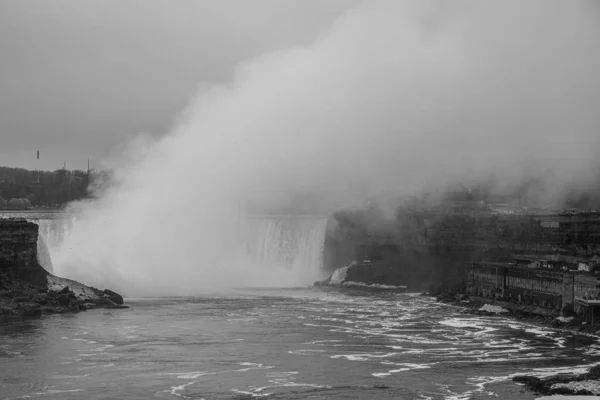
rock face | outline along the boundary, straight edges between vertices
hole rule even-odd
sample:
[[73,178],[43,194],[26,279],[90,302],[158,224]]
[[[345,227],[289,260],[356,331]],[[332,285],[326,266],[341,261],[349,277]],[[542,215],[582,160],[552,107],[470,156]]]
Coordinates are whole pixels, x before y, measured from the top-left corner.
[[[338,212],[332,215],[325,241],[323,269],[331,272],[354,261],[368,260],[379,269],[395,269],[394,275],[400,277],[400,284],[409,286],[413,290],[434,292],[436,288],[456,288],[464,285],[467,264],[474,262],[512,262],[515,258],[527,260],[552,260],[552,264],[558,269],[565,266],[577,268],[580,261],[590,264],[595,261],[594,254],[600,254],[600,241],[596,235],[600,230],[600,212],[554,213],[507,213],[493,205],[485,206],[485,197],[473,202],[454,199],[455,193],[441,194],[452,196],[431,202],[425,198],[408,201],[396,209],[393,218],[376,207]],[[472,197],[468,191],[458,196]],[[384,272],[388,276],[393,277],[392,273]],[[389,281],[382,284],[394,285]]]
[[87,286],[75,281],[54,276],[39,265],[37,255],[38,225],[22,219],[0,219],[0,317],[15,316],[36,316],[48,313],[76,312],[91,308],[125,308],[122,296],[107,289],[103,291]]
[[8,279],[24,281],[34,284],[41,284],[45,282],[47,273],[37,262],[37,249],[38,225],[19,219],[0,219],[0,272]]

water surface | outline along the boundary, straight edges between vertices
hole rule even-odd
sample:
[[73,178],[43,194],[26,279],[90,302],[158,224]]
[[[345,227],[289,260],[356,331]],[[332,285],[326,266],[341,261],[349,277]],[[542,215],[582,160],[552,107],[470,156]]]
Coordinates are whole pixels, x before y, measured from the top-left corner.
[[551,373],[581,369],[600,361],[600,346],[594,337],[569,335],[500,317],[481,317],[462,314],[454,307],[435,303],[432,299],[407,294],[327,291],[312,289],[284,289],[247,291],[193,298],[131,299],[127,310],[94,310],[77,314],[48,316],[40,319],[0,322],[0,399],[38,398],[43,399],[248,399],[258,397],[274,399],[531,399],[536,397],[510,381],[511,375],[519,373]]

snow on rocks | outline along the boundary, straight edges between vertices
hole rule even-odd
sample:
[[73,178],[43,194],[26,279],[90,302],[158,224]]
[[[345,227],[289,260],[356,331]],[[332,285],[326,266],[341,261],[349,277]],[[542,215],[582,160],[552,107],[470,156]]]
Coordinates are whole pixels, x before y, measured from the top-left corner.
[[564,323],[568,323],[574,320],[574,317],[562,317],[560,316],[555,319],[558,321]]
[[487,312],[497,314],[502,313],[506,313],[509,311],[499,306],[498,306],[487,304],[485,304],[485,305],[478,309],[478,311],[483,312]]
[[569,390],[575,393],[584,392],[588,392],[594,395],[600,395],[600,382],[596,380],[585,380],[583,381],[576,381],[565,383],[556,383],[551,386],[551,390],[564,388]]

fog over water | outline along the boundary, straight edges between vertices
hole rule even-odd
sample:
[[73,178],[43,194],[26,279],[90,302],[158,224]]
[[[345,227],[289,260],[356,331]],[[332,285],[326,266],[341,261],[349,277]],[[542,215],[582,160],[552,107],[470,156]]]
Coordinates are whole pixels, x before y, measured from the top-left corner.
[[[305,285],[317,277],[318,269],[276,268],[248,255],[248,240],[252,217],[248,204],[259,205],[261,210],[281,210],[293,195],[317,194],[308,210],[319,214],[361,204],[372,195],[407,195],[461,181],[467,184],[494,181],[497,190],[507,190],[534,176],[544,181],[535,195],[548,202],[559,201],[565,190],[584,191],[598,184],[600,132],[600,51],[600,7],[593,1],[542,1],[521,2],[435,1],[369,1],[344,13],[313,44],[262,55],[239,65],[229,83],[200,90],[167,135],[157,141],[141,138],[124,148],[115,183],[94,202],[72,206],[79,215],[61,249],[53,255],[55,272],[91,283],[95,281],[119,287],[129,294],[190,294],[200,290],[249,285]],[[320,234],[314,233],[313,249]]]

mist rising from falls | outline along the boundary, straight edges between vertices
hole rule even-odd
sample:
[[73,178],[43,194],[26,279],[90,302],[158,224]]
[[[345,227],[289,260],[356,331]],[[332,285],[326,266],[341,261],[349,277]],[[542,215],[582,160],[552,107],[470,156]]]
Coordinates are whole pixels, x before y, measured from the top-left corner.
[[[535,193],[544,200],[561,195],[564,188],[583,188],[597,184],[600,119],[596,110],[600,107],[599,57],[600,35],[597,8],[593,2],[502,1],[494,2],[464,1],[449,2],[380,0],[366,2],[342,15],[314,43],[259,56],[239,66],[229,82],[200,91],[167,134],[156,141],[140,139],[125,147],[125,161],[117,163],[114,184],[88,204],[74,205],[77,220],[53,258],[56,272],[91,284],[123,289],[125,294],[192,294],[203,288],[311,283],[297,272],[314,270],[318,229],[306,226],[293,241],[302,251],[288,250],[288,225],[277,223],[256,226],[248,210],[250,203],[267,211],[296,208],[290,192],[302,201],[298,209],[328,207],[325,213],[362,203],[373,194],[411,195],[443,188],[452,183],[477,184],[482,182],[500,191],[518,187],[528,178],[542,176],[545,183]],[[255,228],[264,240],[247,241]]]

